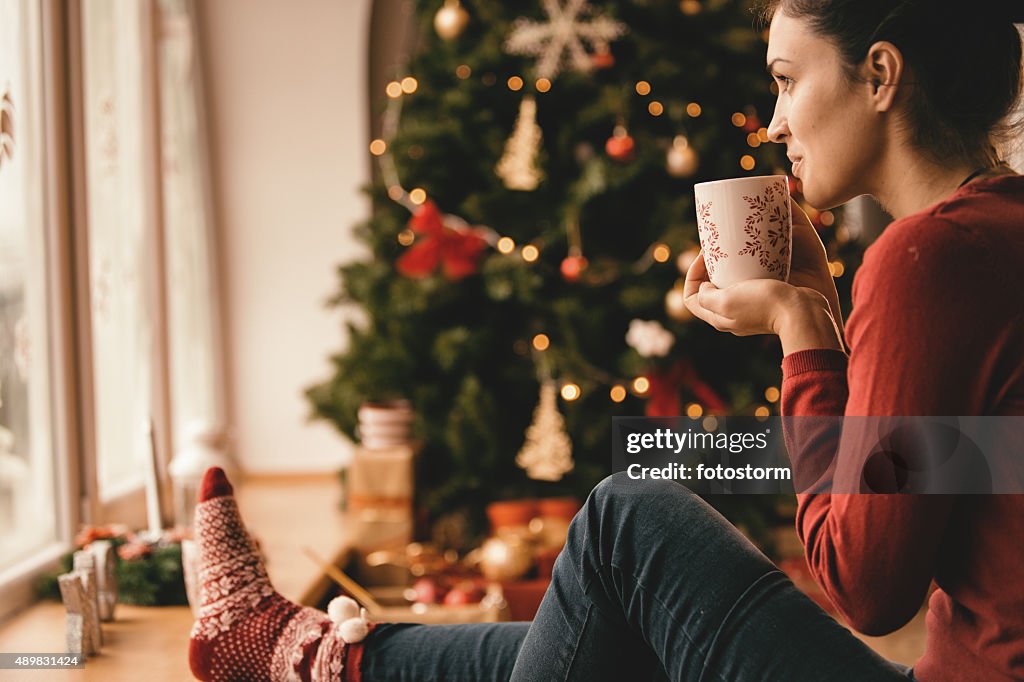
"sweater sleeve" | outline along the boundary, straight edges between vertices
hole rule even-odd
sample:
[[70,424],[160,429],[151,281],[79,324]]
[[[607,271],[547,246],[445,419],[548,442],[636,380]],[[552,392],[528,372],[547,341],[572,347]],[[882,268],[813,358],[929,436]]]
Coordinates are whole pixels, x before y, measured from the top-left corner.
[[[831,350],[810,350],[788,355],[783,362],[783,415],[788,416],[873,416],[968,415],[985,413],[988,348],[1000,320],[977,239],[968,229],[933,218],[919,218],[914,222],[895,222],[868,251],[854,284],[854,309],[847,326],[850,356]],[[939,547],[952,510],[953,497],[936,495],[831,494],[798,494],[797,530],[804,544],[811,572],[841,613],[856,630],[877,636],[903,626],[919,609],[931,581]],[[870,447],[861,428],[845,431],[841,437],[835,428],[800,434],[790,452],[796,480],[809,468],[817,472],[839,452],[853,454]]]

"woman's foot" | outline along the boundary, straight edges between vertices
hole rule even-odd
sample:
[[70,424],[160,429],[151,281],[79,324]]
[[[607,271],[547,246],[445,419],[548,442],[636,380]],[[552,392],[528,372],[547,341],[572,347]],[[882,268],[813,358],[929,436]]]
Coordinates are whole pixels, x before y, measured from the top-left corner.
[[372,628],[355,601],[342,596],[331,603],[328,614],[290,602],[273,589],[259,555],[241,520],[230,483],[222,469],[215,467],[207,470],[202,483],[195,518],[195,537],[199,552],[200,611],[191,633],[189,656],[192,672],[198,679],[213,682],[247,680],[288,680],[345,682],[359,679],[359,665],[363,647],[360,643]]

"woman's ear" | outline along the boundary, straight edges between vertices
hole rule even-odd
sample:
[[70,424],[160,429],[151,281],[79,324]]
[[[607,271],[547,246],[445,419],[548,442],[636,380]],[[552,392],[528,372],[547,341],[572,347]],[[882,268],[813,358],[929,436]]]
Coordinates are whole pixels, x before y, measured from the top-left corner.
[[890,111],[893,107],[899,86],[903,84],[902,80],[905,74],[903,56],[899,49],[889,41],[880,41],[871,46],[862,65],[862,71],[870,88],[875,110],[880,113]]

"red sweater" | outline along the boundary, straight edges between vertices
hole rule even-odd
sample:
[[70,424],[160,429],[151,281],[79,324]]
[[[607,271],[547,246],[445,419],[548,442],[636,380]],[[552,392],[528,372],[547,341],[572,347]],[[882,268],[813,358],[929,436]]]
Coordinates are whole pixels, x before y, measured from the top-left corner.
[[[853,286],[854,307],[846,328],[849,357],[835,350],[805,350],[783,358],[783,415],[928,416],[1024,415],[1024,176],[1009,176],[977,181],[925,211],[893,222],[867,251]],[[814,576],[845,618],[859,631],[876,635],[894,631],[909,621],[920,608],[933,579],[938,588],[929,600],[927,650],[915,667],[915,677],[926,682],[1024,679],[1024,495],[979,496],[798,494],[797,526]],[[813,466],[814,452],[790,452],[797,478],[802,465]]]

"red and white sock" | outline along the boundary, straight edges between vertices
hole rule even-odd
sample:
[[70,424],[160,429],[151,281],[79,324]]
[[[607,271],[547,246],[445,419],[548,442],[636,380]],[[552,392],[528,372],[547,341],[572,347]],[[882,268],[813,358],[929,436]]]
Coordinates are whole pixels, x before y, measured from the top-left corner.
[[373,627],[355,601],[345,596],[331,601],[328,614],[292,603],[276,592],[271,585],[261,559],[241,520],[231,485],[222,469],[214,467],[206,472],[201,488],[195,518],[195,534],[199,551],[200,611],[191,633],[189,656],[192,672],[198,679],[210,682],[257,680],[316,682],[357,682],[363,649],[362,641]]

